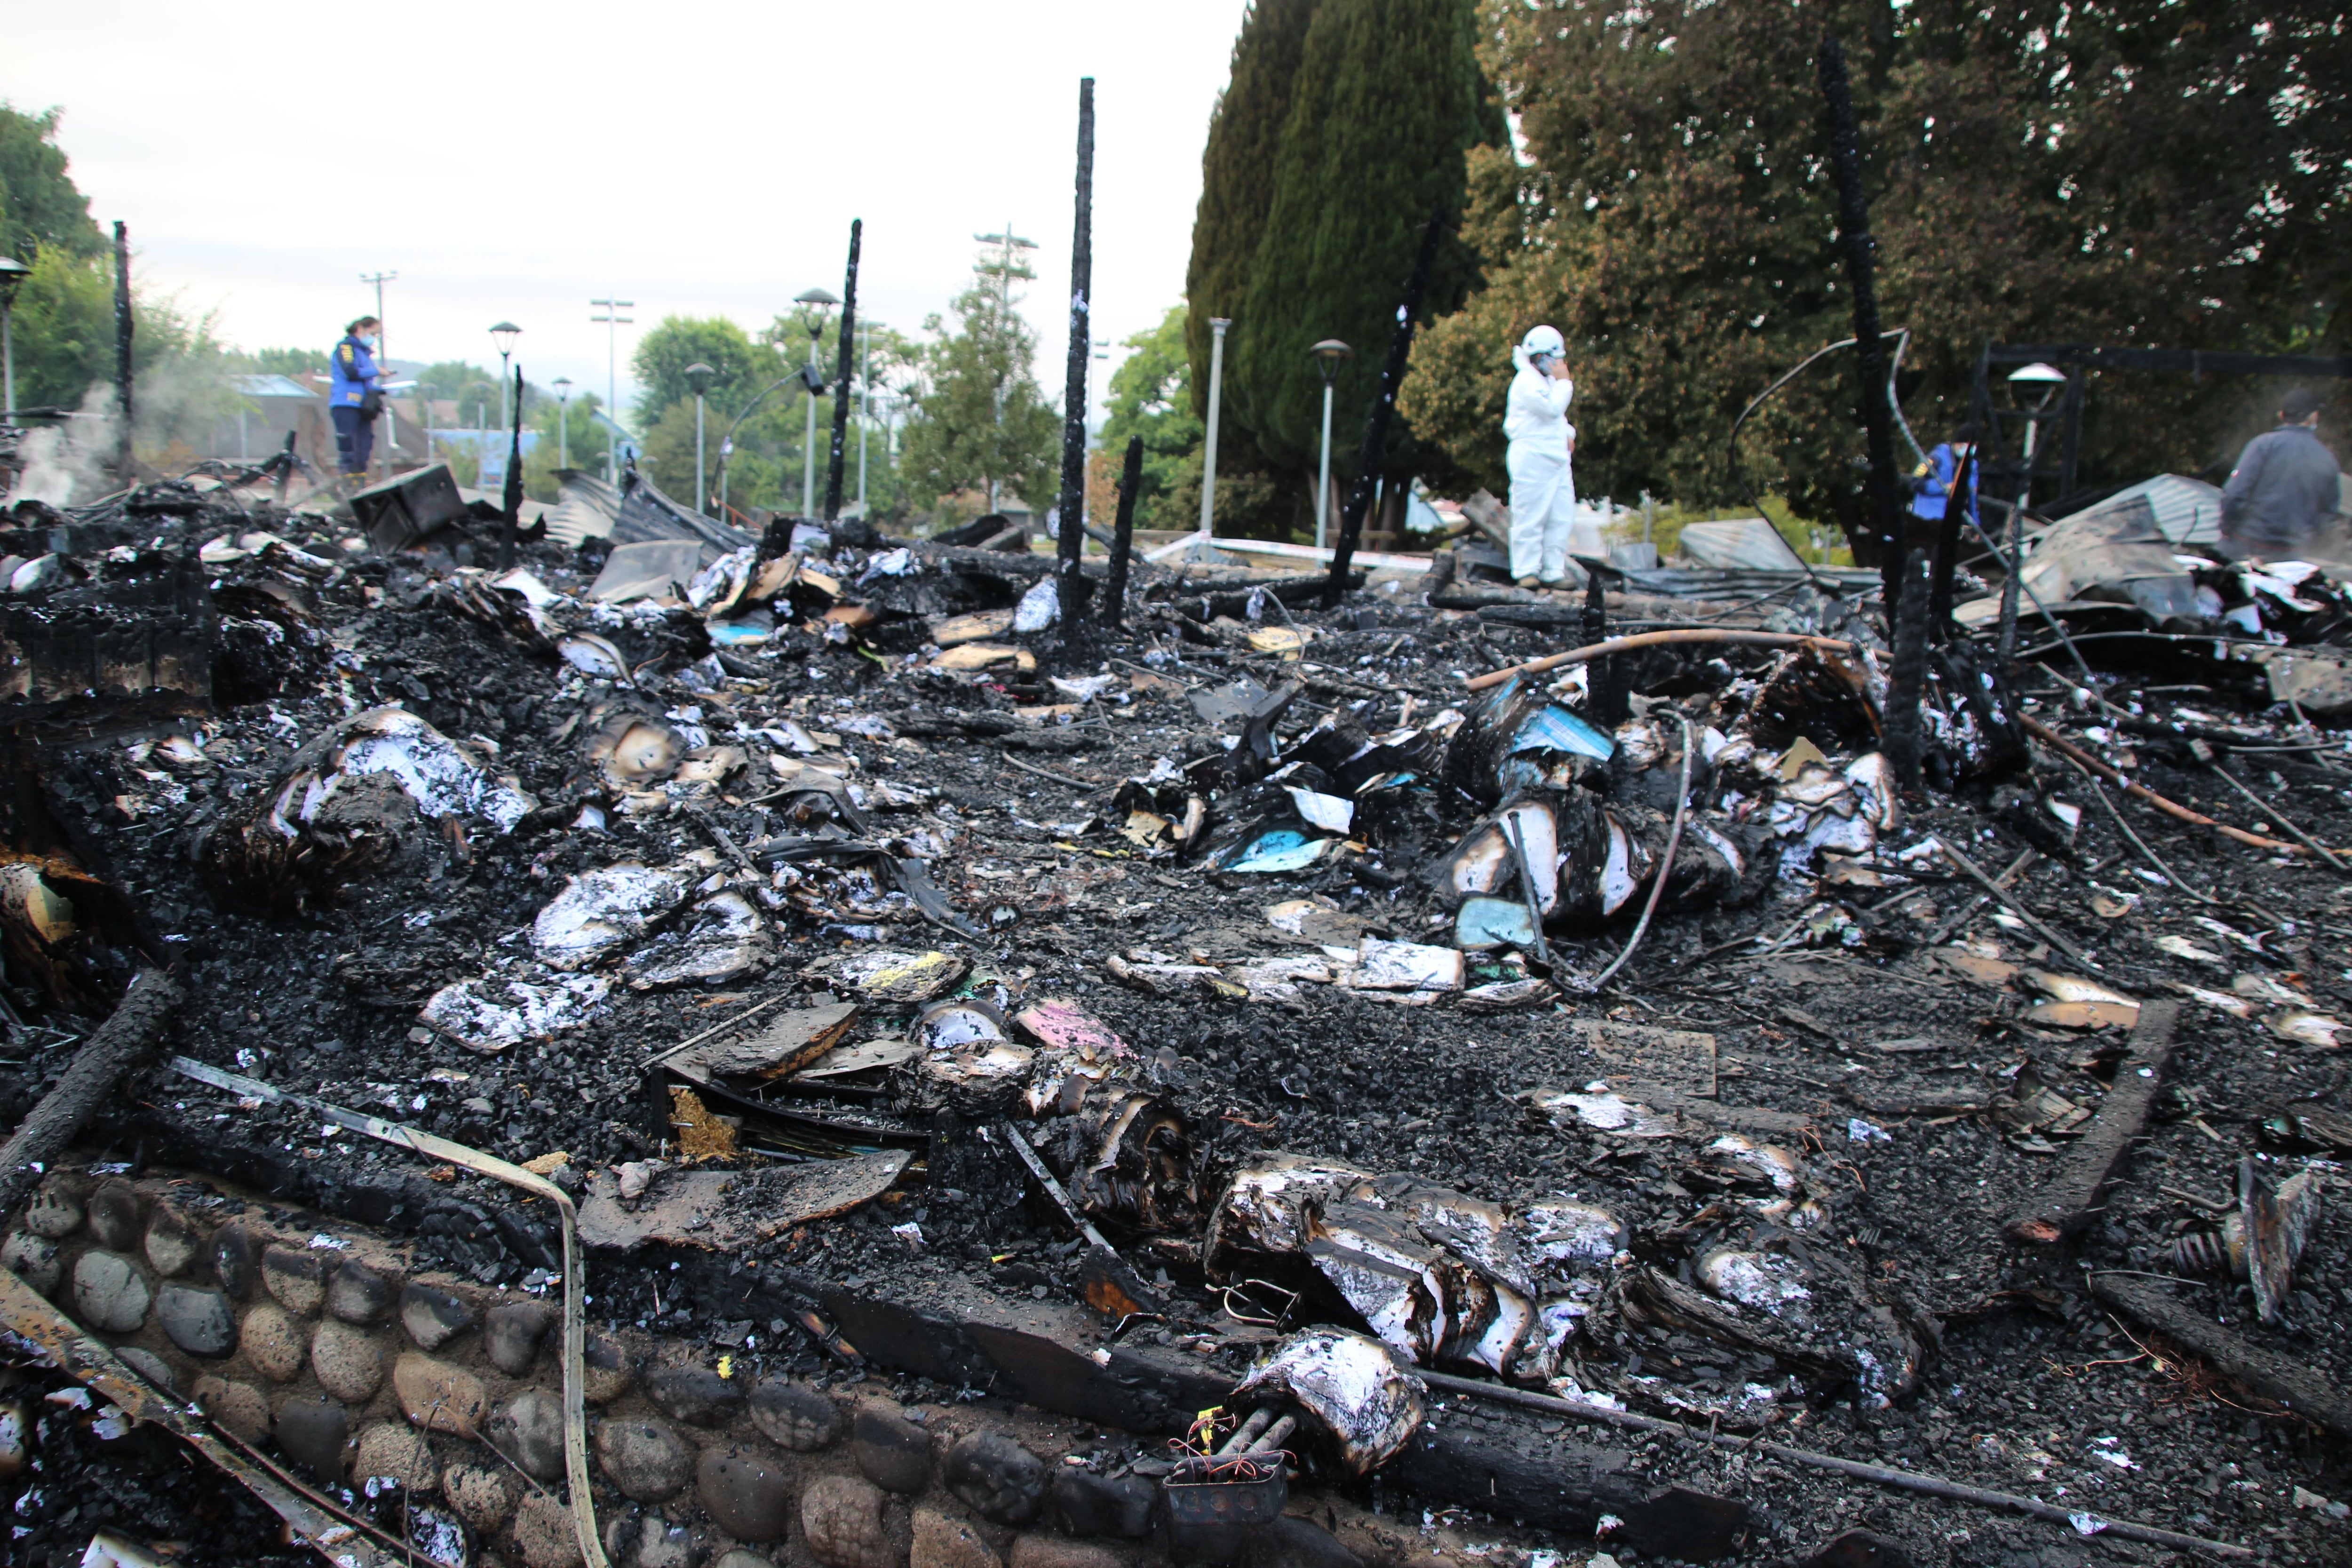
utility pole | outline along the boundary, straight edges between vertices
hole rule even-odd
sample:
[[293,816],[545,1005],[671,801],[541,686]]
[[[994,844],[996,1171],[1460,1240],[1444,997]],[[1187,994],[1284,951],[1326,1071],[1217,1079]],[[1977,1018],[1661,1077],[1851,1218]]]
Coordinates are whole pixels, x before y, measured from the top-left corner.
[[557,377],[552,384],[559,393],[559,468],[568,468],[568,399],[572,384],[569,377]]
[[608,324],[608,400],[606,416],[608,435],[607,481],[617,485],[617,426],[614,412],[617,407],[617,325],[633,323],[634,318],[620,315],[619,310],[634,308],[634,301],[617,299],[615,289],[613,297],[591,300],[592,306],[604,308],[605,314],[592,316],[592,324]]
[[[377,331],[376,360],[380,370],[388,374],[388,335],[384,321],[384,285],[400,278],[396,269],[360,275],[360,281],[374,289]],[[386,440],[382,455],[383,480],[391,479],[394,440]],[[396,439],[397,417],[395,414],[391,420],[391,433]],[[419,390],[420,404],[423,392]]]

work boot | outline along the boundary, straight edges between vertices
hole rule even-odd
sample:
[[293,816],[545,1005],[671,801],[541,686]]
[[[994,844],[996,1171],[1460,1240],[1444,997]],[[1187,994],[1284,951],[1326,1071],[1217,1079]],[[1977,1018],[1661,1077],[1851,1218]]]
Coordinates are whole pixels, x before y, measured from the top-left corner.
[[1517,579],[1516,585],[1523,589],[1535,590],[1540,586],[1539,578],[1532,574]]

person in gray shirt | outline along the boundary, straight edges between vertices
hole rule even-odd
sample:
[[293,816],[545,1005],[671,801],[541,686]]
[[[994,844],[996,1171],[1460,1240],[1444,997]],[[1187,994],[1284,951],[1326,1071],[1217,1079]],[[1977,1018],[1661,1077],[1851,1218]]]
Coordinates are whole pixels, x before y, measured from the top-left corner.
[[2321,398],[2305,388],[2294,388],[2283,397],[2277,427],[2251,440],[2244,447],[2222,493],[2221,552],[2231,558],[2288,559],[2306,547],[2336,516],[2340,502],[2339,465],[2335,454],[2318,438],[2316,428]]

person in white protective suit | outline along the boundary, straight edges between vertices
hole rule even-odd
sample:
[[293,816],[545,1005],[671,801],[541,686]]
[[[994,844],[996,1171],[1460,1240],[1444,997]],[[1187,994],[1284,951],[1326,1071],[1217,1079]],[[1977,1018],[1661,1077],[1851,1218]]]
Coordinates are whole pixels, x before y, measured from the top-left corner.
[[1582,530],[1592,538],[1574,537],[1576,509],[1572,460],[1575,431],[1565,416],[1574,388],[1564,361],[1564,342],[1559,331],[1546,324],[1532,328],[1511,353],[1517,373],[1508,389],[1505,422],[1510,513],[1510,572],[1520,587],[1567,585],[1570,552],[1599,553],[1597,530]]

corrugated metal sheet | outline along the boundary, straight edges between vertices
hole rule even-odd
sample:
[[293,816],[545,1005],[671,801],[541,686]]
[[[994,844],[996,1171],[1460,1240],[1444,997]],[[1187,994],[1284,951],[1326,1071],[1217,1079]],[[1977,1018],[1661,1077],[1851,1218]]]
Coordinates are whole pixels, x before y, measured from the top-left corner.
[[2144,502],[2152,513],[2156,529],[2166,540],[2175,544],[2211,542],[2220,537],[2220,489],[2211,484],[2180,475],[2163,474],[2130,487],[2074,516],[2084,518],[2132,510]]

